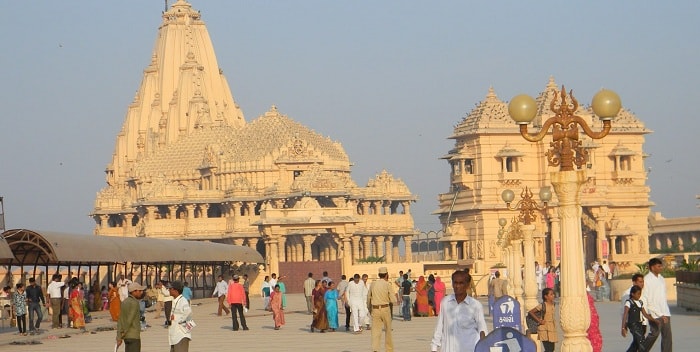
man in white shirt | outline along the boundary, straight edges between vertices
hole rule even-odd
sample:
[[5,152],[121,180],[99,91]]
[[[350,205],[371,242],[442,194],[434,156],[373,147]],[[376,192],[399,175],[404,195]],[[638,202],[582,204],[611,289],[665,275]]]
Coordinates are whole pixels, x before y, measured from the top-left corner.
[[272,289],[276,286],[278,281],[277,279],[277,275],[276,273],[272,273],[271,275],[271,279],[270,279],[269,283]]
[[484,338],[488,332],[481,303],[466,294],[472,279],[470,275],[463,271],[459,270],[452,273],[452,283],[454,294],[447,296],[442,301],[433,338],[431,342],[431,351],[452,352],[473,352],[478,341]]
[[60,318],[61,314],[62,292],[62,288],[66,283],[61,281],[62,276],[59,274],[53,274],[51,283],[47,287],[47,297],[51,307],[52,311],[52,328],[61,328]]
[[224,279],[222,275],[217,276],[219,280],[217,283],[214,291],[213,292],[212,297],[218,297],[218,306],[217,315],[222,317],[222,310],[226,312],[227,316],[230,312],[229,308],[224,304],[228,288],[228,283]]
[[117,282],[118,292],[120,297],[120,301],[124,301],[128,296],[128,286],[131,282],[131,280],[127,279],[125,279],[123,273],[120,277],[119,281]]
[[544,287],[543,283],[544,281],[544,273],[542,268],[536,260],[535,262],[535,269],[537,288],[538,286],[538,291],[542,291]]
[[306,299],[308,314],[313,314],[312,292],[315,287],[315,281],[313,278],[313,273],[309,272],[308,275],[307,279],[303,282],[304,294]]
[[354,273],[353,280],[349,282],[345,294],[346,300],[349,304],[351,310],[353,327],[353,332],[358,333],[362,332],[362,325],[365,319],[366,299],[366,287],[364,283],[360,281],[360,275]]
[[645,287],[642,291],[642,300],[644,303],[646,311],[656,320],[657,324],[650,324],[651,330],[645,342],[646,350],[650,350],[660,333],[661,335],[661,352],[672,352],[672,336],[670,316],[670,309],[668,305],[666,294],[666,286],[664,278],[660,273],[663,269],[663,264],[661,260],[657,258],[653,258],[648,262],[649,272],[644,278]]

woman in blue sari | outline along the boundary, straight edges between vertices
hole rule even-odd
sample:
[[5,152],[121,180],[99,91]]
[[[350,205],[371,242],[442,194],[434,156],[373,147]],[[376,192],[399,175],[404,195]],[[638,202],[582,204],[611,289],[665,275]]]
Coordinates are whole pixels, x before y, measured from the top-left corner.
[[324,296],[325,303],[326,307],[328,321],[330,330],[335,332],[339,325],[338,322],[338,307],[337,303],[338,297],[338,292],[335,288],[334,283],[329,281],[328,284],[328,288]]
[[284,277],[285,279],[287,277],[280,275],[278,279],[277,285],[281,286],[280,287],[282,305],[282,309],[285,309],[287,306],[286,287],[283,281]]

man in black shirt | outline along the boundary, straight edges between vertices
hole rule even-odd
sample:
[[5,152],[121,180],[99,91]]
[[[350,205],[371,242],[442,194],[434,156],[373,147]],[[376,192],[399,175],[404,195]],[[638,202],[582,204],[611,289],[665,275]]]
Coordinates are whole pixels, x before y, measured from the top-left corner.
[[403,274],[403,280],[401,284],[401,293],[403,302],[402,303],[402,313],[404,321],[411,321],[411,300],[410,295],[412,288],[412,282],[408,278],[408,274]]
[[[43,319],[42,306],[45,306],[46,304],[43,292],[41,287],[37,285],[34,278],[29,278],[29,284],[26,288],[26,295],[29,302],[29,323],[30,333],[33,334],[38,333],[40,328],[40,324]],[[34,314],[36,311],[37,317],[36,323],[34,323]]]

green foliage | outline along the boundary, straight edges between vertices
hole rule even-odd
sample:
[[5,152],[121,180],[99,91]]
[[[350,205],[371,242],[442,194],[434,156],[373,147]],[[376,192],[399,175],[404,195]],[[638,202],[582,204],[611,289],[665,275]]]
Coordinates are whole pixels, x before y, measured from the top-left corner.
[[359,259],[358,262],[361,263],[380,263],[385,262],[385,258],[384,256],[378,257],[370,256],[368,257]]
[[700,258],[694,261],[688,262],[685,261],[680,265],[678,270],[689,271],[700,271]]
[[643,274],[641,275],[645,275],[649,272],[648,263],[644,262],[646,263],[640,263],[634,264],[637,266],[638,270],[637,272]]

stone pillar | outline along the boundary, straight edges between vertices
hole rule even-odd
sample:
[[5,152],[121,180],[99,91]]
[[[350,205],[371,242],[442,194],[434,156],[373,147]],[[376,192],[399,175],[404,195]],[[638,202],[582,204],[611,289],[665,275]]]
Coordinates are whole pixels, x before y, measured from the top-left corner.
[[200,217],[203,218],[208,218],[208,210],[210,206],[210,204],[206,203],[201,203],[203,204],[199,204],[200,212]]
[[234,245],[238,246],[242,246],[244,242],[244,239],[242,238],[235,238],[233,241]]
[[563,341],[561,347],[561,352],[591,352],[592,348],[587,336],[587,330],[590,325],[590,312],[585,286],[583,249],[581,223],[580,187],[587,181],[585,169],[579,171],[560,171],[551,173],[551,181],[559,200],[559,217],[561,221],[561,246],[562,250],[561,263],[561,277],[564,278],[561,285],[560,324],[563,331]]
[[450,254],[450,260],[458,260],[459,258],[457,251],[457,241],[450,241],[450,249],[451,247]]
[[342,237],[341,241],[342,241],[341,254],[342,252],[342,272],[347,272],[350,268],[352,266],[353,260],[351,253],[352,253],[352,248],[353,244],[350,239],[351,238],[346,237]]
[[371,255],[370,253],[372,237],[370,236],[365,235],[362,237],[363,247],[363,258],[366,258],[370,256]]
[[129,228],[132,227],[132,221],[135,214],[128,213],[123,215],[125,228]]
[[236,217],[241,216],[240,210],[242,205],[242,203],[240,202],[232,202],[231,205],[232,210],[233,214],[233,217]]
[[512,239],[513,261],[513,282],[514,290],[513,295],[518,301],[522,303],[524,302],[523,293],[522,283],[521,264],[521,251],[523,243],[521,239]]
[[405,201],[400,204],[402,204],[404,209],[404,213],[408,215],[409,213],[410,215],[410,201]]
[[280,236],[278,240],[278,246],[279,262],[285,262],[286,260],[285,256],[286,238],[285,236]]
[[617,236],[610,236],[610,246],[609,250],[610,256],[610,261],[612,261],[616,260],[615,255],[617,254],[616,249],[616,240]]
[[554,265],[560,261],[560,258],[557,258],[557,244],[561,245],[560,240],[561,240],[560,231],[560,223],[559,219],[557,215],[550,217],[551,224],[550,227],[550,241],[551,241],[550,245],[551,249],[550,258],[550,262]]
[[300,262],[304,261],[303,255],[304,253],[304,243],[300,241],[296,240],[294,245],[295,247],[295,254],[294,261],[296,262]]
[[357,263],[358,259],[360,259],[360,238],[358,235],[354,235],[351,239],[352,243],[352,262],[353,264]]
[[397,245],[392,247],[393,256],[393,260],[396,262],[400,262],[399,241],[398,243],[398,239],[401,237],[395,237],[397,240]]
[[313,256],[312,255],[312,249],[311,245],[315,239],[315,235],[304,235],[303,238],[304,245],[303,256],[303,260],[306,261],[312,261]]
[[275,240],[269,240],[269,246],[270,250],[268,255],[270,267],[268,272],[273,272],[278,273],[279,271],[279,259],[278,246],[278,242],[275,238]]
[[171,219],[176,219],[177,209],[180,207],[177,205],[169,205],[168,208],[169,212],[168,213],[168,218]]
[[375,239],[375,257],[380,257],[385,255],[385,252],[383,248],[384,246],[384,240],[385,236],[376,236]]
[[187,211],[187,218],[190,219],[194,219],[195,217],[196,204],[186,204],[185,207]]
[[103,228],[108,228],[109,226],[109,215],[103,214],[98,216],[100,217],[100,227]]
[[384,245],[385,249],[385,257],[386,263],[392,263],[393,261],[393,236],[386,236]]
[[257,251],[257,244],[259,240],[258,238],[248,238],[248,246],[253,249]]
[[412,250],[411,246],[412,242],[412,235],[406,235],[405,237],[404,235],[405,246],[406,260],[404,261],[409,262],[409,263],[413,261]]
[[533,235],[535,228],[535,224],[530,224],[528,225],[521,225],[521,230],[523,234],[524,262],[525,262],[524,271],[524,292],[523,319],[527,313],[538,304],[537,295],[538,291],[537,288],[534,261],[534,252]]

